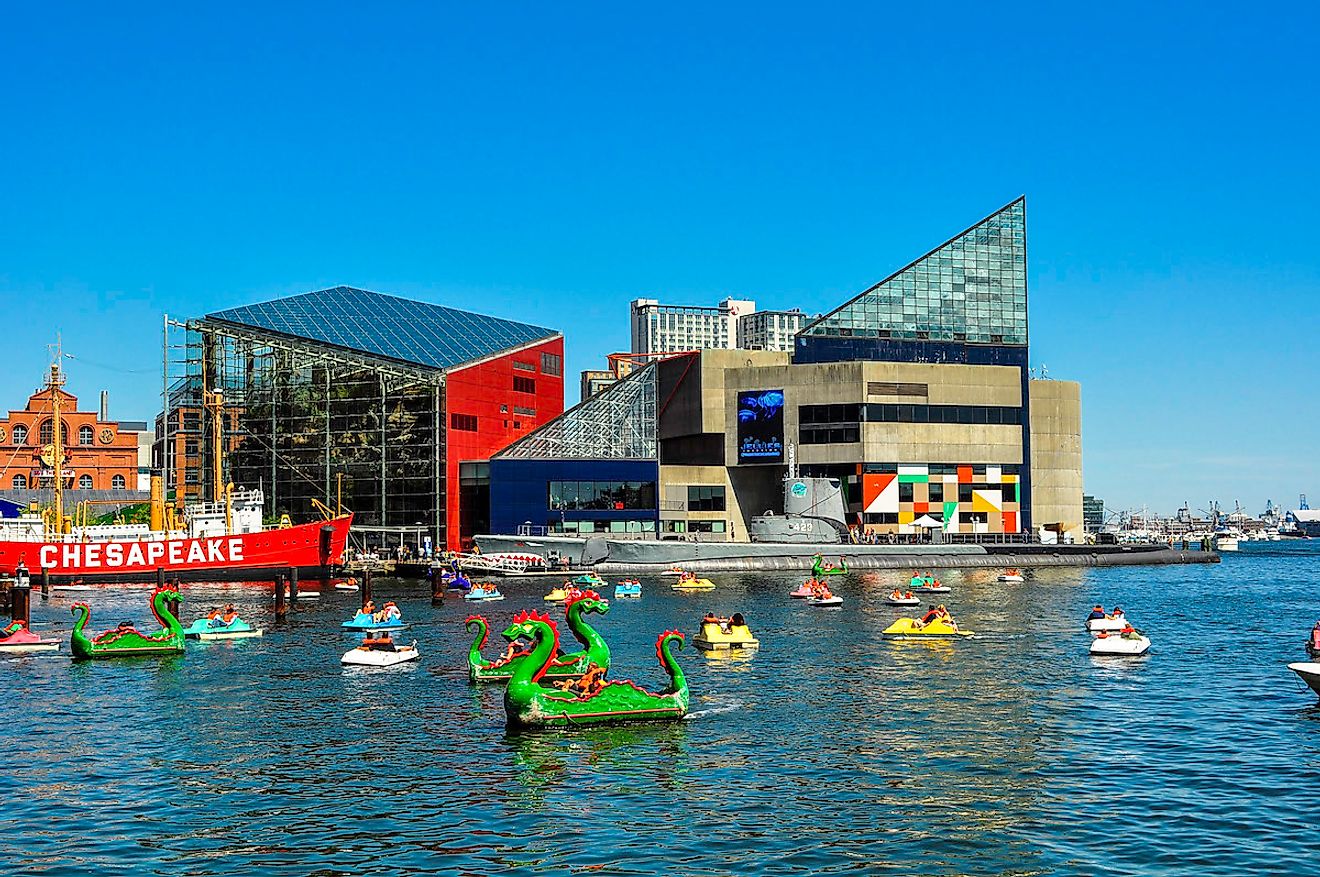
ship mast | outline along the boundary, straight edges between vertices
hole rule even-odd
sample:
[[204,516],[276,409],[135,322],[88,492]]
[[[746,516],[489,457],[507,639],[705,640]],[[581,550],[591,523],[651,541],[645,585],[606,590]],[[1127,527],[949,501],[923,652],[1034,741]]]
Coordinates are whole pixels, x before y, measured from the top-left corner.
[[55,532],[62,535],[64,528],[62,459],[64,454],[60,406],[62,390],[65,380],[61,370],[62,347],[58,337],[46,386],[51,391],[52,413],[52,468],[54,479]]

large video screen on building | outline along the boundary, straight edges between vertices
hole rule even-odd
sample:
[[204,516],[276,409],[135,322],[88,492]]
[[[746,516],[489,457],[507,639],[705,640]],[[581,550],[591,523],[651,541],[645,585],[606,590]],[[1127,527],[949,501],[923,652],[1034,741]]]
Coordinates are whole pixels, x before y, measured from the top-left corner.
[[783,390],[742,391],[738,395],[738,427],[737,434],[739,463],[780,463],[784,461],[784,405],[785,399]]

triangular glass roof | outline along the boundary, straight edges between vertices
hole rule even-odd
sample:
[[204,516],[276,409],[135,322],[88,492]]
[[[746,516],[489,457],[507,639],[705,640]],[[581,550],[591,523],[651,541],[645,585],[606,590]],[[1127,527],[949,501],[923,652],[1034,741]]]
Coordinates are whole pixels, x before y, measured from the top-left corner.
[[390,359],[445,370],[513,348],[560,335],[555,330],[351,287],[341,286],[208,314],[208,318],[332,345]]
[[646,365],[540,427],[496,455],[492,459],[657,459],[657,368],[654,362]]
[[803,329],[797,337],[814,336],[912,339],[1014,345],[1026,345],[1027,335],[1025,197],[1019,198]]

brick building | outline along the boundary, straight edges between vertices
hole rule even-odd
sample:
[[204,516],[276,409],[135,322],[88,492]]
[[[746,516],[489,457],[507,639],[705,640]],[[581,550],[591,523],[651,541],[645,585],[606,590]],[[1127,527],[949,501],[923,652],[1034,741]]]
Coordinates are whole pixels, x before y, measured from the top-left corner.
[[12,410],[0,420],[0,489],[7,490],[53,488],[53,393],[59,393],[62,444],[64,448],[63,473],[66,488],[85,490],[137,490],[139,430],[123,428],[118,422],[109,420],[106,412],[78,411],[77,397],[63,390],[45,388],[32,395],[23,410]]

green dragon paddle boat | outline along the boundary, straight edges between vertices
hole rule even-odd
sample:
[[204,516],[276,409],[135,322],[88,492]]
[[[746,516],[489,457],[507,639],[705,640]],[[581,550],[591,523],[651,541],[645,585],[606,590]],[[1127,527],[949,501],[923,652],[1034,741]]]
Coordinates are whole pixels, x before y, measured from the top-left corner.
[[812,570],[814,577],[818,579],[826,576],[843,575],[849,572],[845,559],[840,555],[840,565],[836,567],[832,565],[827,564],[821,554],[816,554],[813,558],[813,563]]
[[[607,644],[584,617],[586,613],[607,613],[610,604],[594,591],[587,590],[572,598],[566,605],[566,618],[570,631],[584,649],[574,653],[557,655],[544,675],[549,680],[579,679],[594,665],[608,673],[610,662],[610,651]],[[483,615],[473,615],[466,619],[465,624],[468,630],[476,634],[468,655],[469,680],[473,683],[492,683],[509,681],[520,663],[528,659],[530,652],[526,650],[518,652],[507,658],[502,656],[490,662],[482,658],[481,653],[488,636],[488,621]]]
[[677,631],[665,631],[656,640],[657,658],[670,677],[670,686],[660,693],[649,692],[629,681],[602,682],[596,668],[592,668],[580,680],[559,682],[559,687],[546,687],[540,683],[553,661],[559,645],[559,633],[556,624],[544,613],[529,611],[518,614],[502,635],[510,641],[527,638],[534,642],[530,654],[519,663],[505,691],[504,703],[509,726],[524,728],[567,727],[640,721],[673,721],[681,719],[688,712],[689,692],[685,677],[672,652],[675,644],[682,647],[683,635]]
[[181,599],[176,587],[161,586],[151,594],[150,607],[162,630],[154,634],[144,634],[127,622],[91,638],[86,635],[85,628],[91,618],[88,603],[80,602],[70,608],[76,618],[71,637],[71,647],[73,660],[100,659],[137,656],[182,654],[186,648],[183,630],[174,611]]

